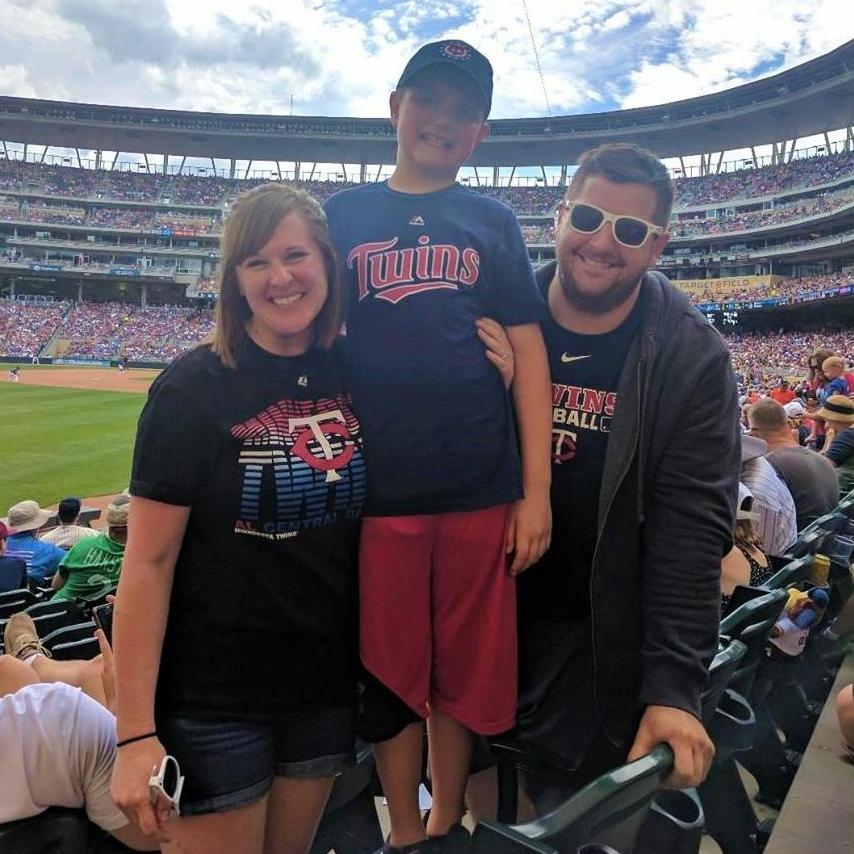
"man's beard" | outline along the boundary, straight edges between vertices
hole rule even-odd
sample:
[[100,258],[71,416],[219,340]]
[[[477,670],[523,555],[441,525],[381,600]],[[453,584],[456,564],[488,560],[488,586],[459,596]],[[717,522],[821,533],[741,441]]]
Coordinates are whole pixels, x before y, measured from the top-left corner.
[[605,314],[627,302],[631,298],[639,284],[641,276],[620,278],[615,281],[606,291],[593,294],[586,293],[580,290],[569,272],[564,270],[559,261],[558,268],[561,287],[564,294],[569,303],[585,313],[595,315]]

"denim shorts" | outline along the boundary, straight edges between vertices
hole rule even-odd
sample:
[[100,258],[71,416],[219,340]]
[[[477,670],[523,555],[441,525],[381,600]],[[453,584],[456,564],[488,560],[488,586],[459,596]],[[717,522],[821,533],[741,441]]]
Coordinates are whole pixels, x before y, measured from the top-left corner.
[[176,757],[185,780],[180,805],[182,815],[191,816],[222,812],[245,806],[264,797],[270,789],[274,777],[317,778],[337,776],[355,762],[354,710],[344,708],[286,715],[272,722],[236,721],[210,721],[191,718],[166,716],[158,718],[158,735],[168,753]]

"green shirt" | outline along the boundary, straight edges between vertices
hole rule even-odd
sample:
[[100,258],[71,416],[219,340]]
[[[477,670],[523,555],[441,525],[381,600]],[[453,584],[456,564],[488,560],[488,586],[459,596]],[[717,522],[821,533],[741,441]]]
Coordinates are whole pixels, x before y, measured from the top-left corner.
[[121,564],[125,548],[124,544],[112,540],[105,532],[97,536],[83,540],[73,546],[61,562],[57,571],[66,581],[53,598],[57,600],[95,600],[107,590],[117,585],[121,569]]

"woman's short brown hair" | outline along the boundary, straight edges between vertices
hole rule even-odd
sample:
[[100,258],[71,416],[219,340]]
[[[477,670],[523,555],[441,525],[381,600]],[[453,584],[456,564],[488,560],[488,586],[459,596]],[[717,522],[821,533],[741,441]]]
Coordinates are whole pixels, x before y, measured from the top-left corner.
[[339,334],[342,324],[342,293],[337,256],[328,231],[326,216],[317,201],[306,192],[284,184],[270,183],[251,189],[239,197],[225,221],[220,241],[220,261],[217,273],[219,289],[215,325],[211,339],[212,349],[226,366],[236,368],[240,345],[247,334],[245,328],[252,314],[247,301],[240,293],[237,278],[237,268],[245,259],[259,251],[270,239],[283,218],[291,214],[300,216],[320,251],[326,272],[328,291],[324,305],[314,322],[315,332],[314,345],[328,350]]

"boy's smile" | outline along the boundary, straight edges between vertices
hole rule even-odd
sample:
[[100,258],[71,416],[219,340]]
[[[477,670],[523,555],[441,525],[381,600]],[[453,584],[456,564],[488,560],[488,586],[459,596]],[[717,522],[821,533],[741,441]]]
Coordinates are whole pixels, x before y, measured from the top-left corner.
[[482,98],[474,85],[465,73],[450,69],[439,67],[426,69],[410,84],[392,94],[390,99],[391,121],[397,131],[398,143],[398,165],[414,175],[429,176],[453,181],[458,170],[488,133],[488,126],[485,122]]

